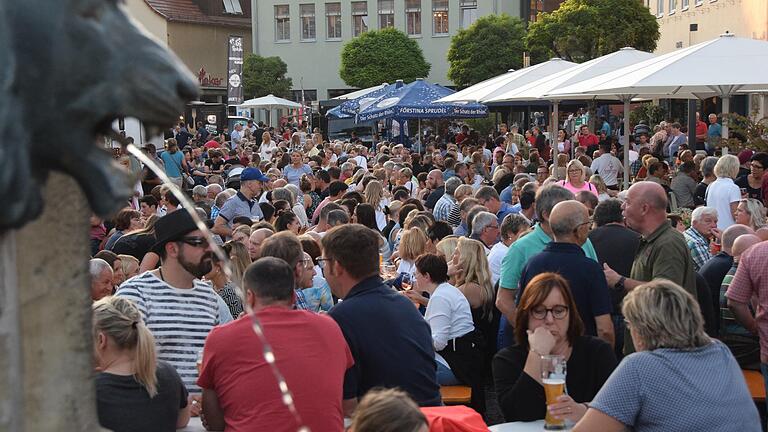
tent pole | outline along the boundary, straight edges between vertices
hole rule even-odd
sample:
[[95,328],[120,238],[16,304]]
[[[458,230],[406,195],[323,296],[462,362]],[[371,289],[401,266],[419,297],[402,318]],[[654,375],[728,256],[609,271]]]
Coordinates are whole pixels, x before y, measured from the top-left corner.
[[623,182],[625,190],[629,188],[630,169],[629,154],[629,147],[630,107],[631,96],[626,96],[623,101],[624,105],[624,141],[623,152],[624,178]]
[[722,112],[723,110],[721,135],[722,141],[725,145],[721,145],[722,151],[722,155],[728,154],[727,140],[729,135],[728,128],[728,116],[730,109],[730,96],[726,95],[722,97]]
[[559,103],[556,99],[553,102],[552,114],[553,112],[550,129],[550,140],[553,144],[551,148],[552,148],[552,160],[555,165],[555,173],[557,169],[557,156],[559,151],[558,146],[557,140],[559,128]]

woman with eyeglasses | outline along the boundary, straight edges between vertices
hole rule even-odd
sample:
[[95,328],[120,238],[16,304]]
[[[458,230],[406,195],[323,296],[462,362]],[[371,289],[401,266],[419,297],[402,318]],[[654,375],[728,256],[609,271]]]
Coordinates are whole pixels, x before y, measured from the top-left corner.
[[577,159],[569,161],[566,167],[566,179],[558,182],[557,184],[564,187],[575,195],[582,191],[588,191],[598,197],[599,194],[596,187],[587,181],[585,166]]
[[[547,410],[555,417],[576,422],[587,412],[587,404],[592,400],[613,371],[617,363],[612,347],[601,339],[583,334],[583,325],[567,281],[556,273],[541,273],[532,279],[525,288],[519,302],[514,326],[517,345],[500,350],[493,359],[493,374],[499,406],[506,421],[532,421],[544,418]],[[558,403],[547,406],[541,374],[541,355],[563,355],[567,363],[566,385],[567,395],[559,396]]]

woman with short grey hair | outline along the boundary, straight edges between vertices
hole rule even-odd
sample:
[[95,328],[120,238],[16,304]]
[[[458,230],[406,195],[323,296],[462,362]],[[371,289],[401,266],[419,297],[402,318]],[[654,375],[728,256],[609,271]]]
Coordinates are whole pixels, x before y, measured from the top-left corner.
[[704,331],[704,321],[696,299],[679,286],[667,280],[658,279],[638,286],[625,297],[622,310],[637,352],[626,357],[609,378],[590,404],[587,412],[574,428],[574,432],[585,431],[622,431],[628,428],[638,432],[679,430],[762,431],[759,414],[752,400],[739,366],[728,348],[720,342],[709,338]]
[[734,216],[738,204],[742,197],[740,189],[734,182],[739,170],[740,165],[737,157],[733,155],[723,155],[717,162],[714,168],[714,173],[717,178],[707,189],[706,194],[706,206],[717,208],[718,216],[718,229],[724,230],[735,223]]

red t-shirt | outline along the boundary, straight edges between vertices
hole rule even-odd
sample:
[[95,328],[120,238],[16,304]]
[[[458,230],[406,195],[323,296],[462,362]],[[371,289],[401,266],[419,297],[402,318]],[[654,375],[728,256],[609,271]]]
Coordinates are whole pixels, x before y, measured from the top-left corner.
[[[699,119],[696,124],[696,131],[697,141],[705,141],[708,130],[707,124]],[[703,134],[704,138],[699,138],[697,137],[702,136]]]
[[597,136],[591,133],[587,135],[578,135],[578,145],[581,147],[587,148],[591,146],[596,146],[599,144],[599,140]]
[[[273,349],[277,367],[284,377],[302,420],[313,431],[343,431],[343,416],[342,403],[344,374],[355,363],[339,326],[329,317],[305,311],[274,306],[262,309],[257,313],[266,337]],[[224,414],[227,432],[260,431],[297,431],[299,426],[282,401],[282,396],[270,367],[264,359],[262,345],[253,331],[249,317],[242,317],[228,324],[214,328],[206,338],[201,371],[197,383],[201,388],[215,391]]]
[[220,148],[220,144],[217,141],[213,140],[209,140],[209,141],[205,143],[204,147],[207,149],[209,149]]

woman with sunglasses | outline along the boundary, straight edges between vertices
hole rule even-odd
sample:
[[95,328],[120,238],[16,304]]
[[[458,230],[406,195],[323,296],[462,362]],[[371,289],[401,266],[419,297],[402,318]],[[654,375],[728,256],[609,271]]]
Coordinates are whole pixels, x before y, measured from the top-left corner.
[[[515,335],[517,345],[500,350],[493,359],[493,374],[499,406],[506,421],[531,421],[543,419],[547,410],[555,417],[576,422],[587,412],[587,405],[595,396],[616,366],[616,359],[611,346],[603,340],[583,334],[583,325],[567,281],[556,273],[541,273],[532,279],[525,288],[520,299],[515,321]],[[547,406],[541,374],[541,355],[563,355],[567,363],[566,388],[568,394],[558,397],[558,403]]]

